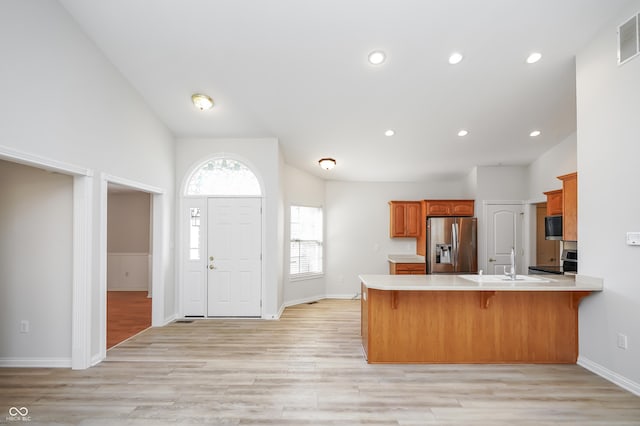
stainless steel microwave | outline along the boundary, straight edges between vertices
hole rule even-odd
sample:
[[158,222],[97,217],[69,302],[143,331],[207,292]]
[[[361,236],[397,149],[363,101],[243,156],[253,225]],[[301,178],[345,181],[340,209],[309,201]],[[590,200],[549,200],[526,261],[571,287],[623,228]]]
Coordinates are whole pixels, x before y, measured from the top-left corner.
[[549,216],[545,217],[545,239],[550,240],[562,240],[563,233],[562,216]]

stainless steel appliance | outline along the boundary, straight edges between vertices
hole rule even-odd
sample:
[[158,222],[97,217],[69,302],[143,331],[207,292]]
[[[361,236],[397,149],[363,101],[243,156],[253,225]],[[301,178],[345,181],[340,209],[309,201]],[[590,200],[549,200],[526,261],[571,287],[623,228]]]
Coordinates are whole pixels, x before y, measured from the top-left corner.
[[553,265],[531,266],[529,268],[529,274],[576,274],[578,270],[577,250],[564,249],[561,257],[562,265]]
[[563,234],[563,216],[546,216],[545,219],[545,240],[562,240]]
[[477,219],[470,217],[433,217],[427,219],[427,225],[426,270],[427,274],[450,273],[477,273]]

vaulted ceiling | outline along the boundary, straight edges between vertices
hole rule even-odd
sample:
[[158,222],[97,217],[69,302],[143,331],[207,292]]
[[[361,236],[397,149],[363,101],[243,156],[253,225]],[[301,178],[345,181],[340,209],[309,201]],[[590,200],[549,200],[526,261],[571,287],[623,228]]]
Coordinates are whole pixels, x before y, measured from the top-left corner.
[[[575,55],[628,0],[171,0],[59,0],[89,36],[135,88],[176,137],[238,138],[277,137],[288,164],[328,179],[367,181],[420,181],[435,177],[465,175],[476,165],[526,165],[576,130]],[[203,91],[214,99],[214,109],[199,112],[191,103],[190,94]],[[366,58],[373,50],[384,50],[387,60],[381,65],[371,65]],[[335,157],[338,167],[329,172],[319,169],[317,162],[322,157]],[[525,62],[530,52],[540,52],[543,58],[533,65]],[[447,60],[454,51],[463,54],[462,62],[452,66]],[[612,62],[615,58],[615,34],[611,34]],[[388,128],[396,131],[394,136],[383,135]],[[457,136],[462,128],[469,132],[467,136]],[[536,137],[529,136],[534,129],[542,133]]]

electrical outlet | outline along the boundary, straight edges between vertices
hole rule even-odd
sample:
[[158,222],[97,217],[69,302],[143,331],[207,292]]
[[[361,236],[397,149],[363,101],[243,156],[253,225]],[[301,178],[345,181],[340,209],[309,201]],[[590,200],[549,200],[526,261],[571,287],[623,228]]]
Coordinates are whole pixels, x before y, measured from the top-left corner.
[[628,339],[626,335],[621,333],[618,333],[617,336],[617,344],[618,348],[626,350],[628,346]]
[[30,324],[28,320],[21,320],[20,325],[20,333],[29,333],[30,329]]

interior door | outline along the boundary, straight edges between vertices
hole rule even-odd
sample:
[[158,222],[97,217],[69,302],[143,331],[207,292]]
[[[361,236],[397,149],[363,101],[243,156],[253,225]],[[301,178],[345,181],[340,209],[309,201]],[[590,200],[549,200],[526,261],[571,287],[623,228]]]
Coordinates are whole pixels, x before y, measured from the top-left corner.
[[493,205],[489,204],[486,210],[487,214],[486,218],[487,234],[487,274],[504,274],[504,266],[510,266],[510,257],[512,246],[516,250],[516,273],[522,273],[522,261],[524,253],[523,240],[523,230],[524,208],[522,204]]
[[207,263],[207,317],[256,317],[261,315],[261,198],[256,198],[208,198]]

